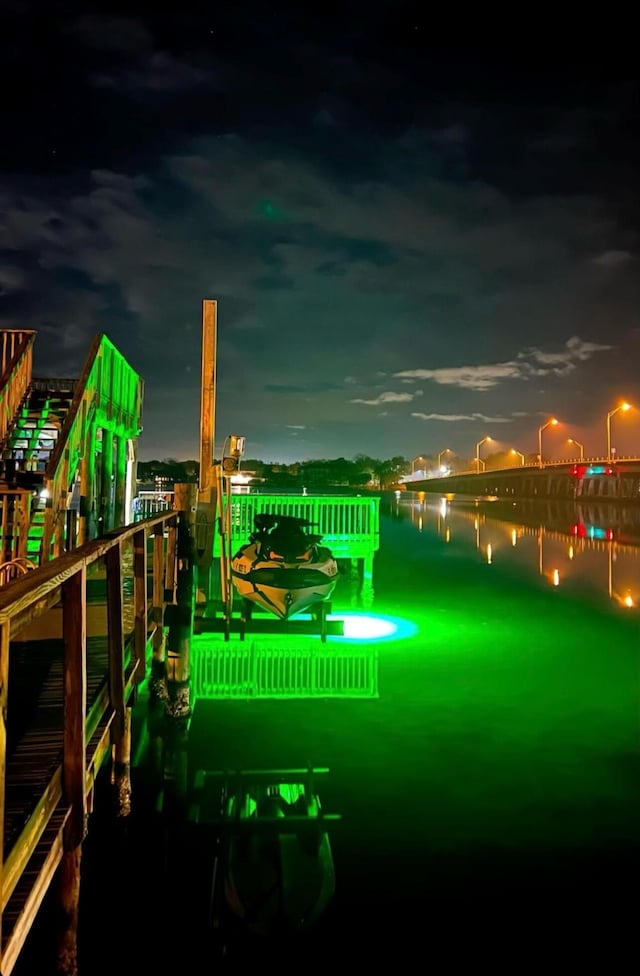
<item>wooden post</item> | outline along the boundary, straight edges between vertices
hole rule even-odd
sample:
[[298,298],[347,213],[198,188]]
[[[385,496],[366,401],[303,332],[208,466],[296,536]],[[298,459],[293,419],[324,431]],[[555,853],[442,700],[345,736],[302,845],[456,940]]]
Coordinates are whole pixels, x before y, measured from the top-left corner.
[[[0,623],[0,878],[3,878],[3,867],[6,774],[6,759],[7,737],[6,723],[7,719],[9,664],[10,638],[10,621]],[[0,929],[0,966],[2,966],[2,933]],[[0,911],[0,924],[2,920],[2,915]]]
[[17,507],[17,514],[14,508],[14,521],[17,525],[18,537],[17,547],[15,549],[15,555],[20,558],[27,558],[27,550],[28,534],[30,515],[30,492],[24,491],[15,497],[14,503]]
[[202,351],[201,376],[200,457],[198,503],[195,539],[197,570],[197,601],[206,605],[210,598],[211,572],[213,557],[213,542],[216,511],[216,482],[214,474],[216,370],[217,321],[217,301],[205,299],[202,304]]
[[204,492],[213,486],[213,478],[215,423],[215,374],[216,354],[217,302],[213,300],[205,300],[202,304],[202,348],[200,454],[199,491]]
[[93,412],[88,421],[85,421],[83,428],[83,453],[80,465],[80,512],[78,532],[78,542],[79,546],[93,538],[95,534],[94,514],[91,509],[95,498],[94,482],[95,474],[95,416]]
[[121,427],[116,437],[115,489],[113,528],[128,524],[129,518],[129,514],[126,510],[126,485],[127,463],[127,440]]
[[178,561],[176,593],[176,603],[166,609],[169,620],[167,647],[167,714],[173,718],[184,718],[190,716],[189,683],[189,668],[190,644],[193,627],[195,597],[194,584],[194,531],[196,508],[197,486],[193,484],[175,484],[174,489],[174,507],[179,513],[178,519],[177,550]]
[[114,528],[114,496],[115,492],[113,455],[114,443],[113,431],[104,427],[102,445],[102,473],[100,494],[102,501],[102,508],[101,512],[103,519],[101,530],[101,535]]
[[147,617],[148,613],[147,598],[147,566],[146,533],[144,529],[134,534],[133,542],[134,598],[134,636],[133,651],[136,663],[136,669],[134,679],[136,687],[142,683],[146,675]]
[[[164,523],[154,526],[153,541],[153,585],[152,608],[153,621],[152,654],[150,684],[150,697],[156,701],[166,699],[167,692],[166,683],[164,614],[166,598],[165,587]],[[175,531],[172,538],[175,540]]]
[[87,832],[86,779],[86,734],[85,723],[87,694],[86,647],[86,569],[85,564],[62,585],[63,638],[64,646],[64,711],[63,782],[64,800],[70,807],[70,815],[64,827],[63,840],[63,852],[59,876],[59,898],[62,911],[58,945],[58,969],[60,973],[74,976],[78,973],[77,952],[77,940],[82,842]]
[[130,775],[130,751],[131,743],[124,694],[124,636],[122,606],[121,545],[115,545],[108,550],[105,557],[107,573],[107,611],[108,633],[109,683],[110,704],[115,714],[110,727],[113,761],[113,769],[117,811],[119,816],[127,816],[130,811],[131,788]]

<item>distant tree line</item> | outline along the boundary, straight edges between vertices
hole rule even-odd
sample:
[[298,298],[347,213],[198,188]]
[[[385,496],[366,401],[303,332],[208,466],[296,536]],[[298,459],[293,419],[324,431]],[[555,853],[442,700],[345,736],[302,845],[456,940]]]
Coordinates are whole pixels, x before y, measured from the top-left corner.
[[[412,461],[400,456],[385,460],[376,459],[360,453],[350,460],[342,457],[335,459],[316,459],[285,464],[254,459],[242,459],[240,471],[273,487],[295,489],[329,487],[370,488],[385,490],[398,483],[402,477],[411,473]],[[137,483],[150,485],[197,482],[199,475],[199,462],[195,460],[178,461],[172,458],[161,460],[139,461],[137,467]],[[517,466],[521,460],[510,452],[498,452],[483,458],[486,470]],[[474,470],[475,460],[449,455],[446,460],[448,469],[453,473]],[[431,475],[437,474],[437,456],[421,455],[420,469]],[[527,464],[535,463],[537,456],[531,455],[524,458]]]

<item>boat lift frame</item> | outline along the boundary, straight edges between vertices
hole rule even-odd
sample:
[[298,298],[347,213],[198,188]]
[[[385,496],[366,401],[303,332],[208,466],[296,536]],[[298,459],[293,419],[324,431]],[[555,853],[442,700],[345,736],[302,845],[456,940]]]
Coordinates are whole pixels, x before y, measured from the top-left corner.
[[[328,620],[327,615],[331,613],[330,601],[322,601],[294,619],[285,621],[255,613],[255,608],[251,601],[243,598],[237,624],[234,620],[234,588],[232,580],[233,532],[231,478],[239,469],[239,464],[244,448],[244,438],[231,434],[224,442],[222,463],[216,466],[217,495],[219,508],[217,526],[220,543],[219,567],[221,598],[218,606],[221,611],[221,618],[207,616],[194,620],[194,632],[222,630],[225,641],[229,641],[232,632],[237,632],[243,642],[247,632],[266,633],[319,635],[322,643],[326,643],[327,635],[344,636],[344,625],[342,620]],[[228,444],[228,453],[224,454]]]

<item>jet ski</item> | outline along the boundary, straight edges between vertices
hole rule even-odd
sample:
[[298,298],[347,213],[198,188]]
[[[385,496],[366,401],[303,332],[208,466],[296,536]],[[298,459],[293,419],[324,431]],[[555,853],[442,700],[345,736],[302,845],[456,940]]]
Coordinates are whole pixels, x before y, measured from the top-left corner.
[[194,790],[189,819],[195,830],[193,837],[205,859],[207,850],[214,853],[210,886],[209,929],[220,933],[226,939],[236,934],[242,937],[292,937],[314,928],[335,893],[335,870],[329,834],[330,826],[341,819],[340,815],[324,813],[314,785],[315,775],[329,773],[328,768],[241,770],[235,771],[197,770],[194,780]]
[[270,513],[259,513],[254,516],[254,529],[249,538],[249,542],[240,548],[231,560],[231,578],[236,590],[244,599],[285,620],[304,611],[310,611],[330,598],[338,579],[338,565],[329,548],[320,544],[323,536],[307,531],[314,525],[306,519]]

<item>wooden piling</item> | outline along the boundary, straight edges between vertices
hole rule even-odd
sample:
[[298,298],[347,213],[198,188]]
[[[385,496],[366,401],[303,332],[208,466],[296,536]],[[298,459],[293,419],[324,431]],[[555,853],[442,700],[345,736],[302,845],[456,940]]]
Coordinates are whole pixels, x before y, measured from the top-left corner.
[[217,321],[217,301],[205,299],[202,304],[202,336],[200,450],[198,505],[195,538],[197,570],[197,584],[196,601],[206,606],[210,598],[213,546],[216,512],[216,481],[214,468],[216,373]]
[[78,976],[77,945],[82,845],[87,830],[85,721],[87,694],[86,651],[86,568],[83,564],[81,569],[62,584],[64,661],[64,726],[63,777],[64,799],[70,806],[70,814],[63,831],[63,853],[59,873],[58,893],[61,916],[58,934],[58,972],[63,976]]
[[169,717],[176,719],[187,718],[191,714],[189,688],[190,646],[195,607],[195,547],[194,542],[197,501],[197,484],[175,484],[174,489],[174,507],[179,513],[177,539],[177,558],[176,603],[167,609],[169,621],[166,658],[167,684],[166,712]]

